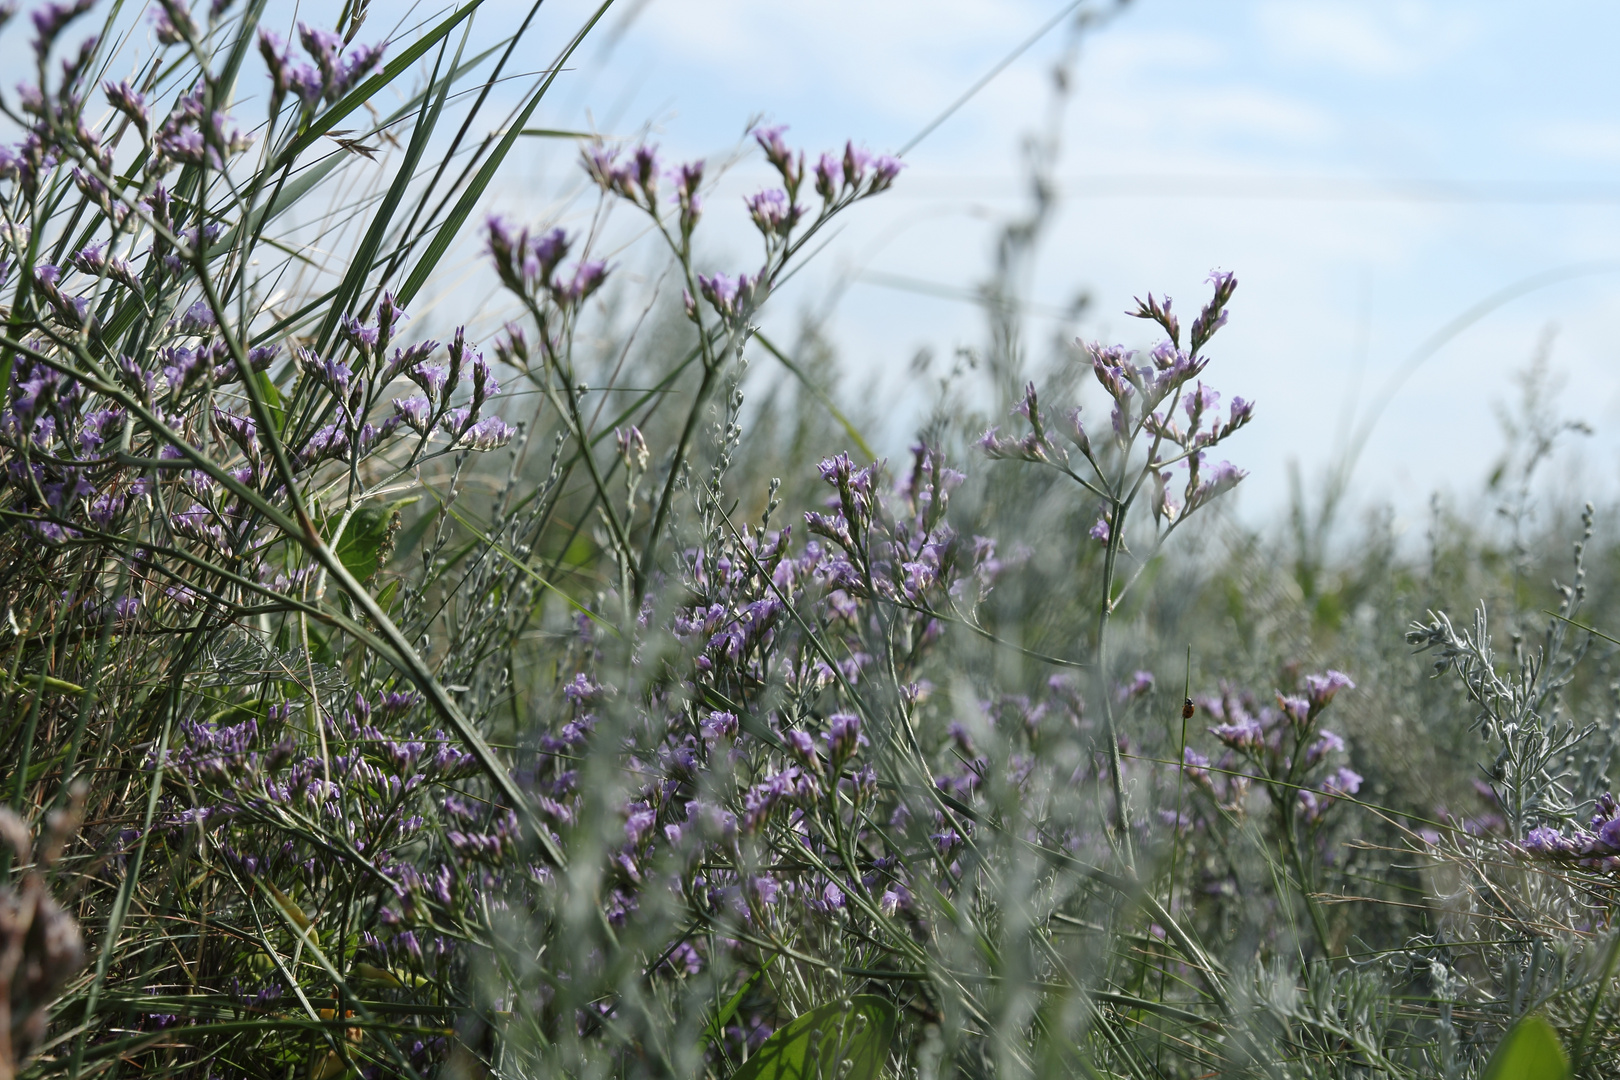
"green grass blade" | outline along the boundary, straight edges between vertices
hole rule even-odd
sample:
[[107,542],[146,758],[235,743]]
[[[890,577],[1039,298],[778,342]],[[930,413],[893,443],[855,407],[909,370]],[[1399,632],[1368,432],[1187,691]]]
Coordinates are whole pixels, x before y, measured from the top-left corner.
[[495,149],[487,159],[454,208],[437,230],[432,241],[402,287],[398,298],[401,305],[408,305],[425,283],[452,243],[521,133],[524,126],[555,80],[563,65],[612,5],[613,0],[605,0],[568,44],[540,85],[534,91]]

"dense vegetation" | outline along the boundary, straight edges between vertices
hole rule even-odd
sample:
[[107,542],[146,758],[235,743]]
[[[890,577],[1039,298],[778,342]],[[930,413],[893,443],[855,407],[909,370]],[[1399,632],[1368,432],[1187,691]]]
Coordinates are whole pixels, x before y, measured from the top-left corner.
[[[1620,811],[1609,791],[1620,686],[1604,624],[1620,586],[1613,513],[1543,502],[1537,472],[1572,428],[1551,411],[1534,367],[1479,518],[1437,501],[1422,544],[1397,539],[1386,514],[1346,524],[1344,469],[1299,497],[1289,529],[1251,532],[1222,512],[1262,388],[1224,385],[1218,330],[1242,309],[1237,277],[1217,270],[1192,310],[1146,291],[1134,313],[1158,343],[1145,350],[1068,339],[1036,359],[1010,300],[1045,221],[1054,139],[1035,140],[1035,208],[1002,234],[984,350],[925,388],[935,404],[906,457],[874,461],[858,413],[840,406],[834,348],[811,327],[785,347],[760,332],[756,316],[829,225],[903,180],[899,162],[855,146],[808,154],[774,126],[747,135],[776,181],[744,204],[761,246],[743,273],[708,266],[701,231],[718,164],[662,162],[655,147],[579,139],[579,165],[600,203],[586,231],[480,215],[491,183],[593,18],[499,118],[487,115],[536,14],[494,51],[468,54],[471,3],[367,45],[365,4],[285,38],[260,23],[264,0],[194,12],[177,0],[138,14],[77,0],[30,11],[32,79],[0,100],[17,136],[0,155],[0,463],[1,736],[0,1073],[214,1077],[948,1075],[1475,1077],[1519,1019],[1513,1052],[1599,1078],[1620,1068],[1614,914]],[[509,322],[424,336],[409,315],[460,243],[473,243]],[[615,267],[600,259],[616,229],[642,238]]]

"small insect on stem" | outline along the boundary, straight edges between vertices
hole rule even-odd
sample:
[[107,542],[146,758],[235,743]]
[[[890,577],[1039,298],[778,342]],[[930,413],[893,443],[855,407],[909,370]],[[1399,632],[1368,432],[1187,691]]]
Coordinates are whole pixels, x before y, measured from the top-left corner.
[[1184,700],[1182,711],[1182,718],[1185,720],[1191,719],[1195,714],[1196,708],[1195,704],[1191,698],[1187,696]]

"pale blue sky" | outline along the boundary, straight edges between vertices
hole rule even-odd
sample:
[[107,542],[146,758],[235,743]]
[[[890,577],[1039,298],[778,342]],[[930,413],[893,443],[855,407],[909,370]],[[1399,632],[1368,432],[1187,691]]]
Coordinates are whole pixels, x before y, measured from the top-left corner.
[[[1139,0],[1086,43],[1066,132],[1066,199],[1030,299],[1058,305],[1084,287],[1098,298],[1088,333],[1140,334],[1120,313],[1135,292],[1167,291],[1189,305],[1212,265],[1237,270],[1242,286],[1210,376],[1223,390],[1259,399],[1258,419],[1231,456],[1251,469],[1249,509],[1274,507],[1286,492],[1285,460],[1297,456],[1309,474],[1328,458],[1347,397],[1359,384],[1365,401],[1432,332],[1485,297],[1531,275],[1620,254],[1620,72],[1611,61],[1620,9],[1600,3]],[[697,155],[729,147],[751,114],[763,113],[814,150],[849,137],[892,150],[1063,5],[1052,0],[647,0],[608,56],[589,48],[551,120],[581,123],[585,106],[604,130],[628,131],[649,121],[666,150]],[[1418,369],[1394,400],[1358,473],[1360,494],[1419,512],[1433,487],[1473,493],[1499,445],[1492,405],[1513,395],[1510,374],[1527,362],[1545,328],[1556,329],[1552,364],[1568,375],[1567,410],[1599,427],[1574,478],[1579,490],[1611,494],[1620,447],[1619,271],[1587,275],[1530,293],[1489,315]],[[1017,208],[1016,147],[1044,103],[1044,78],[1061,35],[1053,33],[915,150],[895,194],[863,208],[798,295],[777,298],[781,324],[850,266],[967,287],[985,275],[993,219]],[[863,284],[849,289],[833,323],[851,375],[899,386],[911,355],[926,344],[942,355],[982,339],[972,306]],[[743,164],[733,188],[741,196],[759,168]],[[738,231],[739,269],[752,255]]]

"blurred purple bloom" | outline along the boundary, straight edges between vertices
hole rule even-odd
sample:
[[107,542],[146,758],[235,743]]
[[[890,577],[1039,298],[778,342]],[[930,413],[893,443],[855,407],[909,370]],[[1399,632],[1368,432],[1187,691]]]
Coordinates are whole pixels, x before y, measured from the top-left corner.
[[1340,767],[1322,783],[1322,790],[1330,794],[1341,795],[1354,795],[1359,791],[1363,781],[1363,777],[1347,767]]
[[710,277],[698,274],[699,287],[703,295],[723,318],[730,320],[745,316],[751,308],[755,299],[754,294],[759,278],[750,279],[745,273],[733,278],[723,272]]
[[1339,671],[1331,669],[1324,673],[1308,675],[1306,679],[1307,693],[1313,710],[1318,710],[1329,704],[1341,689],[1354,689],[1355,685],[1349,676]]
[[1325,758],[1330,752],[1342,752],[1346,749],[1346,745],[1342,737],[1330,730],[1322,730],[1317,740],[1311,745],[1307,751],[1305,760],[1307,765],[1313,765]]
[[606,264],[600,261],[585,261],[578,264],[571,278],[566,280],[560,276],[554,279],[550,287],[552,296],[559,306],[566,308],[575,306],[595,292],[604,282],[608,272]]
[[74,0],[70,3],[51,0],[31,13],[31,20],[37,33],[33,45],[35,53],[42,58],[60,33],[71,21],[90,10],[94,4],[94,0]]
[[795,226],[803,214],[803,208],[790,202],[786,192],[776,189],[769,189],[745,198],[745,204],[756,227],[767,236],[786,236]]
[[110,104],[129,119],[145,137],[149,129],[150,114],[146,99],[126,79],[115,83],[109,80],[102,84],[102,89]]
[[881,193],[891,187],[904,165],[899,159],[885,155],[877,158],[872,162],[872,178],[867,190],[868,195]]
[[1155,681],[1153,673],[1145,670],[1137,670],[1130,681],[1118,687],[1116,691],[1116,699],[1121,703],[1146,695],[1152,691]]

